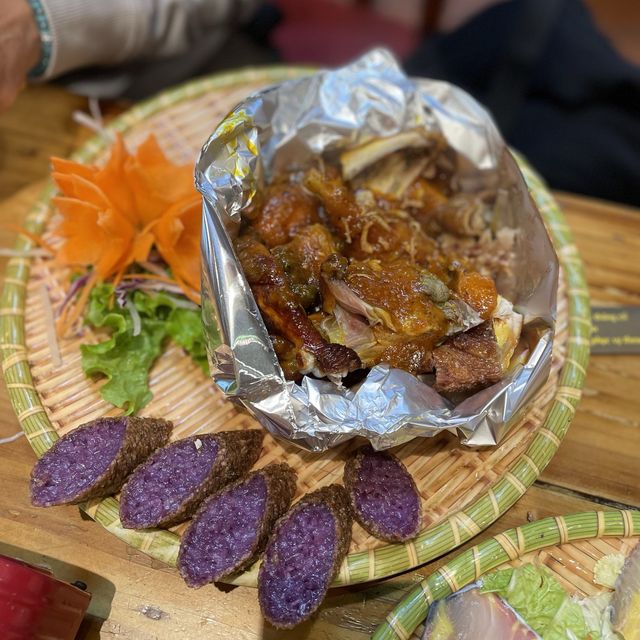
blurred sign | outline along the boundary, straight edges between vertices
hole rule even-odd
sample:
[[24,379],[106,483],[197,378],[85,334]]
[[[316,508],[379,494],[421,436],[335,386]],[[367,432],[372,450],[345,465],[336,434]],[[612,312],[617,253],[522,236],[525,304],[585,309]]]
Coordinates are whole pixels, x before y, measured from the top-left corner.
[[622,306],[618,307],[592,307],[592,327],[591,350],[593,354],[640,354],[640,306]]

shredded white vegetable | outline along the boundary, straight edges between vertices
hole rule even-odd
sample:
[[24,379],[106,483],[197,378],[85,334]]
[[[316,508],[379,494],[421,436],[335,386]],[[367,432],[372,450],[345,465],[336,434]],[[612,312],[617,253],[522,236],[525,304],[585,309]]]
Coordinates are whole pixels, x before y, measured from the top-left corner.
[[166,270],[150,261],[142,261],[138,263],[146,270],[156,275],[164,277],[168,277]]
[[89,111],[91,116],[98,125],[103,126],[103,118],[98,98],[93,97],[89,97],[88,102]]
[[173,302],[176,308],[180,308],[194,310],[196,310],[200,307],[194,303],[188,300],[177,298],[179,299],[173,299]]
[[89,98],[89,106],[90,114],[77,110],[72,113],[72,117],[75,122],[82,125],[103,136],[107,143],[113,143],[115,140],[115,134],[106,128],[104,126],[98,100],[94,98]]
[[0,438],[0,445],[11,443],[17,440],[24,435],[24,432],[20,431],[20,432],[16,433],[11,436],[9,436],[4,438]]
[[19,250],[7,248],[0,248],[0,257],[24,257],[28,258],[37,257],[44,257],[51,256],[51,252],[47,250],[42,248],[38,248],[27,250]]
[[129,299],[126,300],[125,307],[130,313],[133,325],[133,336],[138,336],[141,331],[141,319],[138,311],[133,302]]

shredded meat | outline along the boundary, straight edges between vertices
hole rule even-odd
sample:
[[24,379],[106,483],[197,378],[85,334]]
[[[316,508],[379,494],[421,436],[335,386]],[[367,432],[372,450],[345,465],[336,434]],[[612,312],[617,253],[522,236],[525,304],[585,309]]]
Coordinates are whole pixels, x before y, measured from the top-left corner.
[[[495,278],[504,276],[513,256],[513,235],[504,230],[494,233],[491,226],[492,194],[485,191],[477,194],[455,193],[451,150],[421,144],[405,153],[392,144],[393,155],[380,158],[380,145],[365,145],[357,158],[351,158],[350,167],[365,167],[347,182],[336,165],[323,161],[322,168],[280,176],[260,194],[246,214],[235,247],[255,299],[271,334],[275,350],[287,378],[297,380],[306,374],[339,378],[357,369],[385,363],[417,375],[436,371],[436,389],[446,393],[470,392],[498,381],[504,373],[492,321],[498,302]],[[367,149],[378,154],[372,161],[366,157]]]

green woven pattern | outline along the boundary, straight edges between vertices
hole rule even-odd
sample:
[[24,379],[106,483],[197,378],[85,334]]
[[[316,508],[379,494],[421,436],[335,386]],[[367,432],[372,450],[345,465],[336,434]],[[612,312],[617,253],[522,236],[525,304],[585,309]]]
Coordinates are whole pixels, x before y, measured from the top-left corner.
[[[526,452],[518,457],[507,472],[463,510],[451,515],[441,522],[425,529],[415,540],[405,544],[386,545],[370,550],[350,554],[343,565],[335,584],[352,584],[386,577],[416,567],[450,551],[481,532],[511,507],[534,481],[552,458],[567,430],[580,396],[589,354],[590,321],[588,296],[580,261],[563,216],[549,192],[523,161],[519,159],[525,177],[549,228],[568,282],[569,304],[569,333],[566,358],[550,411],[543,425],[538,428]],[[0,310],[0,346],[8,392],[21,425],[37,455],[42,455],[58,437],[36,392],[28,365],[24,331],[25,289],[29,274],[29,261],[24,258],[14,258],[9,261]],[[209,92],[259,81],[267,84],[305,73],[302,69],[272,68],[221,75],[190,83],[167,92],[130,110],[115,121],[109,128],[121,132],[131,131],[148,117]],[[85,510],[113,534],[149,555],[170,565],[175,565],[180,537],[169,531],[138,532],[123,529],[118,518],[118,503],[113,497],[85,506]],[[46,221],[53,189],[49,186],[31,213],[25,226],[31,233],[40,233]],[[102,137],[95,137],[73,156],[77,161],[92,162],[107,146]],[[234,583],[255,586],[257,572],[255,568],[234,579]],[[22,250],[31,248],[31,242],[21,236],[16,247]]]
[[466,551],[438,570],[411,590],[386,618],[373,635],[373,640],[407,640],[426,617],[430,604],[445,597],[471,583],[487,572],[526,553],[547,547],[583,539],[611,536],[629,537],[640,534],[640,511],[585,512],[563,517],[550,517],[504,532]]

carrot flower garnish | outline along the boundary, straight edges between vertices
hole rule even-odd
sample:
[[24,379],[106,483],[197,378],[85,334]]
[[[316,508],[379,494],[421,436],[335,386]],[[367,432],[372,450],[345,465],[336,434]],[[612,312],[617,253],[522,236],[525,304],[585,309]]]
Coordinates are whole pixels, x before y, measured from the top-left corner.
[[62,265],[90,268],[91,274],[73,309],[66,309],[59,321],[59,330],[65,332],[81,314],[90,289],[97,283],[113,279],[117,283],[131,265],[147,261],[154,245],[188,298],[199,302],[201,200],[193,185],[192,165],[177,166],[167,159],[154,136],[150,136],[131,154],[127,149],[122,138],[118,135],[105,165],[100,167],[52,157],[52,176],[61,194],[52,200],[61,218],[53,233],[62,241],[55,252],[55,260]]
[[155,239],[156,248],[171,269],[175,278],[190,299],[195,299],[189,292],[200,291],[200,242],[202,209],[200,200],[195,201],[189,198],[178,202],[172,206],[165,212],[152,229]]

